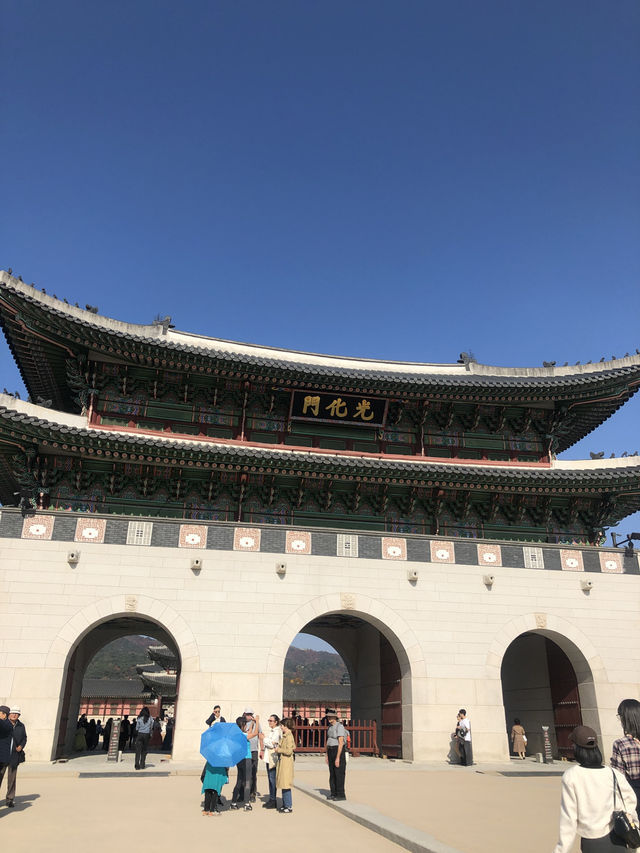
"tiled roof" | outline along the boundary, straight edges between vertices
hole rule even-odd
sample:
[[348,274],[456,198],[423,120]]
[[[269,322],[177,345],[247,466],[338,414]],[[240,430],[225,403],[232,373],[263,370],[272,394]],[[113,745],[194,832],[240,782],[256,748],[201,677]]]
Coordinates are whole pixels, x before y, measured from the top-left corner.
[[[73,327],[84,328],[83,339],[92,346],[104,335],[113,342],[124,341],[129,350],[137,344],[156,349],[162,354],[174,352],[203,357],[227,370],[262,371],[272,376],[284,374],[315,382],[348,382],[371,383],[390,389],[408,386],[413,391],[425,392],[460,388],[467,391],[486,391],[534,393],[557,392],[568,389],[586,390],[614,381],[640,380],[640,356],[636,355],[601,363],[571,367],[503,368],[471,363],[465,364],[437,364],[382,361],[371,359],[322,355],[249,345],[173,331],[163,334],[160,326],[128,324],[108,318],[68,305],[2,273],[0,277],[0,292],[56,318]],[[13,336],[11,319],[0,311],[0,319],[11,345]],[[14,354],[20,362],[20,354],[14,346]]]
[[406,459],[343,452],[339,454],[274,448],[270,447],[173,438],[160,434],[151,436],[113,430],[106,431],[89,428],[80,416],[61,415],[62,422],[57,422],[53,411],[0,394],[0,421],[10,422],[39,441],[65,443],[69,452],[68,442],[101,449],[98,458],[104,453],[103,448],[136,449],[156,457],[171,455],[190,460],[205,460],[210,467],[264,466],[269,474],[275,468],[284,471],[316,471],[339,477],[357,474],[362,476],[426,480],[471,480],[475,483],[498,484],[519,483],[569,486],[630,483],[637,487],[640,481],[640,457],[612,460],[584,461],[549,467],[447,462],[437,462],[421,457]]
[[135,698],[144,699],[148,697],[149,693],[145,691],[139,679],[100,679],[84,678],[82,686],[82,697],[87,699],[102,698],[112,699],[127,698]]

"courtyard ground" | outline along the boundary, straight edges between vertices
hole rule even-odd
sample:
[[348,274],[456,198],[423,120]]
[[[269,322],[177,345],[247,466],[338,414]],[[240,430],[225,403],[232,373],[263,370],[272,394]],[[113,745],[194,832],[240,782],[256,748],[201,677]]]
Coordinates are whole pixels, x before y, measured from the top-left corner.
[[[200,764],[175,764],[150,755],[147,772],[134,773],[130,755],[120,764],[107,763],[102,755],[85,756],[63,764],[25,764],[19,769],[16,808],[10,811],[0,804],[0,833],[5,849],[18,853],[80,849],[90,841],[93,853],[112,853],[161,845],[163,849],[182,849],[198,853],[220,845],[227,851],[242,851],[257,844],[262,851],[321,853],[350,849],[384,853],[402,849],[391,841],[355,822],[351,817],[378,820],[382,832],[402,826],[414,850],[438,853],[551,853],[557,839],[561,764],[548,768],[528,761],[465,768],[438,764],[411,764],[366,758],[350,760],[347,773],[347,802],[341,810],[298,789],[294,791],[294,812],[288,816],[261,809],[259,801],[251,813],[227,811],[212,819],[200,816]],[[327,770],[322,758],[300,756],[296,762],[296,783],[319,796],[327,792]],[[261,767],[258,789],[266,791],[266,778]],[[222,792],[230,797],[231,785]]]

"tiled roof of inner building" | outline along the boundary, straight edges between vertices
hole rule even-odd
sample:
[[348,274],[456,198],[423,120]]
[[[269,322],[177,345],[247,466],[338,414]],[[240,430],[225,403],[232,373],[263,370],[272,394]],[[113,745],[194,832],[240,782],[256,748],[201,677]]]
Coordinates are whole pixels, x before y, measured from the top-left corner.
[[[91,347],[92,338],[126,341],[131,350],[137,345],[167,353],[180,352],[241,369],[261,369],[266,372],[294,373],[311,381],[315,378],[407,385],[417,389],[423,387],[448,389],[456,387],[484,390],[528,389],[542,392],[588,386],[618,380],[626,381],[640,378],[640,356],[630,356],[619,360],[570,368],[496,368],[475,363],[440,365],[380,361],[369,359],[320,355],[249,345],[171,331],[166,335],[161,335],[159,327],[123,323],[70,306],[4,274],[0,278],[0,290],[72,325],[78,325],[93,333],[85,343]],[[186,343],[191,338],[201,343]]]
[[[640,481],[640,456],[637,462],[628,459],[617,467],[611,467],[611,460],[597,460],[582,468],[577,462],[575,467],[554,468],[448,463],[438,463],[422,458],[407,460],[344,453],[338,454],[272,448],[268,446],[242,445],[168,437],[161,434],[150,436],[112,430],[104,431],[76,425],[62,424],[2,405],[5,395],[0,395],[0,419],[31,428],[33,438],[54,440],[58,435],[70,439],[76,437],[79,443],[84,440],[90,446],[100,443],[123,448],[139,448],[145,453],[157,456],[170,450],[183,454],[195,452],[212,465],[248,466],[259,465],[280,468],[285,472],[296,469],[348,476],[354,472],[373,477],[449,479],[465,479],[497,485],[511,480],[552,485],[562,482],[575,486],[617,481]],[[44,413],[49,411],[17,400],[16,405]],[[80,416],[61,415],[68,420],[83,421]]]
[[83,698],[124,698],[143,697],[148,696],[148,690],[145,689],[139,679],[100,679],[84,678],[82,685],[82,690],[81,694]]

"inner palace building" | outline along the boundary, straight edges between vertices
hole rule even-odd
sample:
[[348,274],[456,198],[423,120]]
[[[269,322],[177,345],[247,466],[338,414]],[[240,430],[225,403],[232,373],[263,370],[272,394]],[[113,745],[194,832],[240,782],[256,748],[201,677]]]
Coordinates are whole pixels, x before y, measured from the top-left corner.
[[325,639],[340,653],[350,673],[352,718],[376,721],[382,752],[409,760],[446,760],[458,707],[468,708],[477,762],[508,757],[510,724],[517,715],[529,733],[529,751],[542,751],[542,726],[548,726],[554,754],[567,754],[569,730],[581,721],[600,732],[606,752],[619,732],[615,709],[622,698],[637,697],[640,674],[639,565],[633,547],[604,547],[604,530],[640,508],[640,457],[562,461],[557,456],[609,418],[640,386],[639,355],[585,365],[512,368],[481,365],[465,353],[453,364],[404,363],[330,356],[244,344],[177,331],[168,317],[140,326],[101,316],[93,305],[80,309],[2,272],[0,279],[0,323],[30,398],[0,393],[0,701],[20,705],[29,729],[29,758],[48,761],[70,750],[85,671],[96,651],[117,637],[142,633],[167,646],[176,662],[174,758],[197,758],[204,722],[217,702],[231,720],[249,703],[264,717],[283,708],[283,663],[291,642],[300,631]]

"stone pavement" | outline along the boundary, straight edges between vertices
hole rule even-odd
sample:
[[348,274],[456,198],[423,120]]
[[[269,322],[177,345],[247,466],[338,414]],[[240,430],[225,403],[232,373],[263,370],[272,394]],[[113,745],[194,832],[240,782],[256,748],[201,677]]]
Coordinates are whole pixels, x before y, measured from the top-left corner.
[[[11,812],[0,806],[2,840],[13,853],[32,850],[55,851],[86,844],[89,837],[95,853],[106,852],[125,842],[127,849],[161,842],[164,848],[179,844],[196,853],[221,842],[228,851],[244,850],[253,837],[264,851],[302,849],[307,853],[323,852],[335,845],[365,847],[372,851],[398,851],[402,848],[424,853],[551,853],[557,839],[561,774],[567,764],[538,765],[531,761],[460,767],[437,763],[417,764],[368,758],[350,759],[347,772],[347,803],[330,805],[324,798],[327,792],[327,770],[322,756],[297,757],[293,815],[281,815],[255,807],[252,813],[226,813],[214,818],[200,818],[200,763],[174,763],[162,755],[149,755],[147,771],[136,773],[131,755],[126,753],[122,763],[107,763],[103,755],[85,755],[63,764],[27,763],[19,769],[17,807]],[[266,790],[266,776],[260,767],[259,790]],[[230,797],[231,785],[222,792]]]

